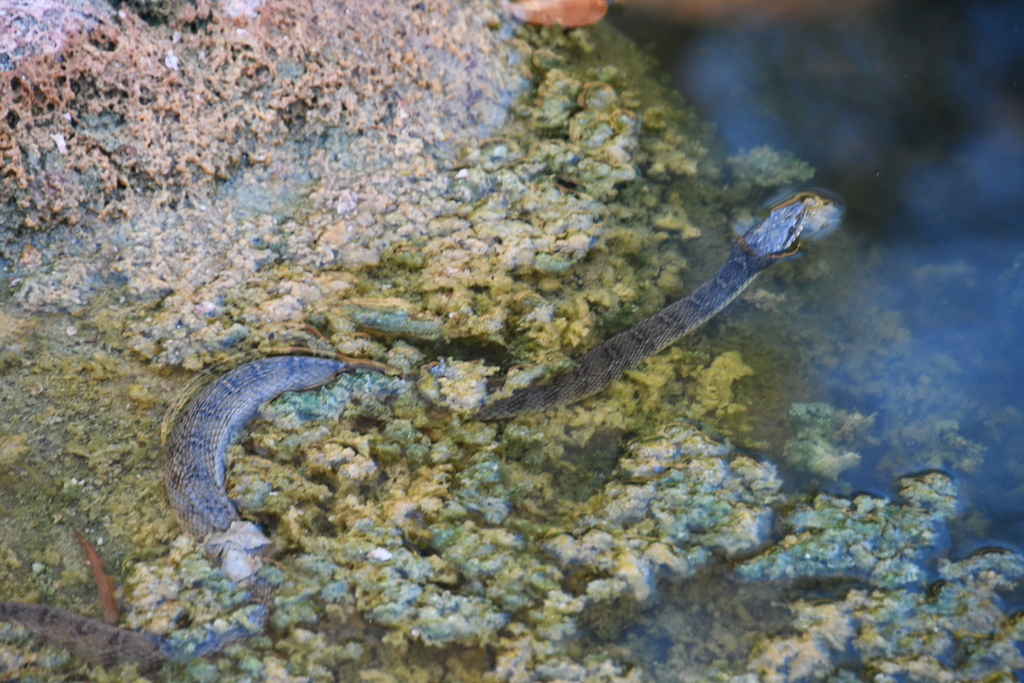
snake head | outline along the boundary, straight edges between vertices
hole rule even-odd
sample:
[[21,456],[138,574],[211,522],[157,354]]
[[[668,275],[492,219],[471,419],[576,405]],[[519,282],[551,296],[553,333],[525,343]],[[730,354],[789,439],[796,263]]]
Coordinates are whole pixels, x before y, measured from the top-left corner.
[[839,226],[843,212],[843,204],[838,198],[823,191],[799,191],[774,204],[766,217],[752,228],[739,239],[739,246],[750,256],[759,258],[764,257],[782,258],[792,255],[800,249],[803,243],[817,239]]

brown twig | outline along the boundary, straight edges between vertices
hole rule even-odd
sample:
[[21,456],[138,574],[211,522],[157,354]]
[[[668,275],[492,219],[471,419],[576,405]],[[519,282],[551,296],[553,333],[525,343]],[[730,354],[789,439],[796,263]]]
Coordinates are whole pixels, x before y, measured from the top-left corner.
[[121,609],[115,595],[115,585],[112,577],[105,572],[105,563],[98,553],[79,532],[75,531],[75,535],[86,554],[95,579],[105,622],[113,624],[118,621],[121,613]]

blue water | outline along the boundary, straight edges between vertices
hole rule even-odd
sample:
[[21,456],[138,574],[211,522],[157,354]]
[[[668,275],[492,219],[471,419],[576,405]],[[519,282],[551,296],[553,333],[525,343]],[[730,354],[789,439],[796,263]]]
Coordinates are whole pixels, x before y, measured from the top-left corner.
[[654,53],[688,102],[715,125],[728,154],[765,144],[792,152],[817,168],[815,183],[844,195],[849,209],[842,250],[830,256],[825,244],[813,256],[824,260],[832,278],[801,297],[800,320],[807,333],[794,341],[814,378],[811,389],[792,400],[826,400],[838,408],[876,415],[868,440],[858,445],[864,460],[832,487],[890,492],[892,477],[932,466],[954,474],[966,506],[951,534],[955,556],[990,542],[1024,548],[1024,3],[1018,2],[909,2],[882,4],[871,14],[817,22],[785,21],[756,26],[674,26],[631,9],[611,19]]

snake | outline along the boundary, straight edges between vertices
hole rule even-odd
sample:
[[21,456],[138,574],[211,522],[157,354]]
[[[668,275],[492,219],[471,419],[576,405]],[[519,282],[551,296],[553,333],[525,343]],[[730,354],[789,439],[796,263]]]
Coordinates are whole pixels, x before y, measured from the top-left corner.
[[555,376],[549,384],[532,384],[486,405],[479,413],[480,419],[491,420],[544,410],[557,405],[576,403],[601,391],[625,371],[634,367],[647,357],[663,350],[684,336],[696,330],[736,299],[759,273],[776,263],[796,254],[804,244],[822,236],[837,226],[841,220],[842,206],[837,199],[820,192],[800,191],[776,202],[765,217],[736,240],[727,259],[717,272],[689,294],[592,349],[574,361],[575,366],[570,372]]
[[[271,587],[256,574],[271,543],[256,524],[241,519],[226,491],[227,449],[263,405],[285,391],[298,391],[323,385],[353,366],[353,361],[313,356],[283,355],[251,361],[219,377],[191,398],[176,418],[168,442],[163,474],[172,508],[181,527],[219,561],[221,570],[232,580],[248,588],[251,601],[260,606],[257,626],[265,625],[272,596]],[[775,205],[764,218],[735,242],[724,265],[692,293],[580,356],[573,371],[554,377],[550,384],[532,385],[487,404],[475,417],[492,420],[577,402],[604,389],[622,373],[696,329],[732,302],[762,270],[798,251],[804,242],[820,236],[838,224],[842,205],[817,193],[801,192]],[[123,629],[66,610],[33,603],[0,602],[0,620],[19,623],[38,639],[64,649],[90,663],[107,667],[134,661],[143,673],[154,671],[178,656],[160,636]],[[229,632],[210,636],[191,656],[212,654],[246,633]]]

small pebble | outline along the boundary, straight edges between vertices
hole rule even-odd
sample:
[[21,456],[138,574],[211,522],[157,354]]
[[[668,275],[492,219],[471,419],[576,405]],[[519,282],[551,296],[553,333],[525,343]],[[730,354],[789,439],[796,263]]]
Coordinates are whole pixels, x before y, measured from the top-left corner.
[[393,556],[393,554],[385,548],[379,547],[369,551],[367,555],[368,559],[384,562],[390,560]]

